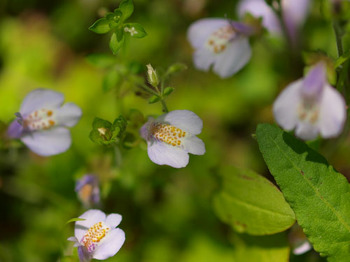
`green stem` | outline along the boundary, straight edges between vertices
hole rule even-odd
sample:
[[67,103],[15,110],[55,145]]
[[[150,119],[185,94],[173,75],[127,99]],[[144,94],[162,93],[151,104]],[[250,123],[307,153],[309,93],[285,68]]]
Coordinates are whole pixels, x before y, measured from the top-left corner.
[[341,27],[338,22],[333,22],[333,27],[335,34],[337,47],[338,53],[338,57],[342,56],[344,52],[342,42],[342,31]]
[[162,106],[162,110],[164,113],[168,113],[169,112],[166,104],[163,98],[161,101]]
[[159,96],[159,94],[145,84],[140,84],[141,87],[145,90],[154,95]]

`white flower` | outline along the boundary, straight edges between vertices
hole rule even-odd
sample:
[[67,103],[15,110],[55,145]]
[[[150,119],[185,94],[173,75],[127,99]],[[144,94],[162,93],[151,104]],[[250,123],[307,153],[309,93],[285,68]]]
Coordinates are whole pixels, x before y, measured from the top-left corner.
[[99,260],[103,260],[113,256],[119,251],[125,240],[125,234],[123,230],[116,228],[120,223],[122,219],[121,215],[113,213],[107,216],[104,212],[96,209],[92,209],[87,211],[78,218],[80,218],[85,220],[75,222],[75,236],[67,239],[76,243],[73,245],[78,247],[78,251],[80,262],[88,262],[93,258]]
[[278,35],[282,34],[281,25],[277,15],[276,14],[269,5],[268,6],[264,0],[241,0],[238,6],[238,13],[241,18],[242,18],[248,13],[257,18],[262,18],[262,24],[270,33]]
[[213,69],[220,77],[225,78],[229,77],[238,71],[250,60],[251,54],[251,49],[249,45],[248,37],[253,33],[253,29],[249,26],[226,19],[210,18],[206,18],[197,21],[190,26],[187,36],[191,44],[195,50],[194,57],[194,63],[196,68],[207,72],[212,64],[213,65]]
[[150,118],[147,123],[145,123],[141,129],[141,136],[147,141],[149,158],[155,163],[161,165],[168,165],[177,168],[181,168],[187,166],[189,159],[188,153],[199,155],[203,155],[205,152],[205,146],[202,140],[196,137],[195,135],[200,134],[202,129],[203,124],[201,119],[197,115],[190,111],[186,110],[175,110],[161,116],[156,119]]
[[274,115],[278,124],[286,130],[292,130],[295,128],[295,135],[305,140],[315,139],[319,133],[324,138],[334,137],[340,134],[343,128],[346,117],[346,105],[344,99],[337,90],[330,86],[326,79],[326,71],[324,63],[320,62],[310,70],[304,78],[296,81],[287,86],[278,97],[274,103],[273,108]]

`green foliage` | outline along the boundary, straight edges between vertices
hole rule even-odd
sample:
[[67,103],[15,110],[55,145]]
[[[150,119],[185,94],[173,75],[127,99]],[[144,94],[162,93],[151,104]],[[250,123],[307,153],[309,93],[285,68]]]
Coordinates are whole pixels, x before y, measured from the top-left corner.
[[171,94],[174,90],[174,88],[170,87],[166,87],[164,90],[163,94],[165,95],[163,96],[167,96]]
[[92,126],[93,128],[89,136],[92,141],[99,144],[104,145],[108,145],[117,142],[124,134],[127,125],[127,121],[125,120],[123,116],[119,116],[113,123],[113,124],[106,120],[99,118],[96,117],[93,122]]
[[122,20],[124,21],[131,16],[134,10],[134,6],[132,0],[124,0],[120,3],[119,8],[119,9],[122,14]]
[[118,41],[117,34],[118,33],[113,33],[111,38],[110,41],[109,46],[113,54],[116,55],[121,47],[123,46],[124,40],[124,35],[122,35],[122,36]]
[[293,225],[295,221],[295,216],[282,194],[270,181],[252,171],[243,169],[239,169],[235,167],[224,167],[221,171],[223,189],[214,197],[214,206],[217,214],[222,220],[232,226],[232,228],[238,232],[243,233],[243,232],[254,235],[260,235],[273,234],[284,231]]
[[150,105],[151,104],[155,103],[161,100],[161,97],[156,95],[154,95],[150,97],[148,101]]
[[140,24],[136,23],[128,23],[124,25],[124,32],[134,38],[142,38],[146,36],[147,34],[145,30]]
[[66,222],[66,224],[67,224],[78,221],[83,221],[86,219],[80,218],[73,218]]
[[166,74],[165,72],[165,76],[169,76],[176,73],[183,71],[187,69],[187,65],[186,65],[182,63],[176,63],[172,65],[168,68]]
[[286,199],[290,204],[296,215],[298,222],[313,245],[314,249],[322,254],[322,256],[327,256],[329,261],[335,261],[337,262],[348,261],[350,256],[350,185],[344,176],[334,170],[334,168],[327,163],[326,159],[302,142],[275,126],[267,124],[259,124],[256,134],[260,150],[268,166],[271,173],[280,187]]
[[110,31],[111,30],[110,23],[106,18],[100,18],[102,19],[98,19],[93,25],[89,27],[89,31],[90,30],[98,34],[104,34]]

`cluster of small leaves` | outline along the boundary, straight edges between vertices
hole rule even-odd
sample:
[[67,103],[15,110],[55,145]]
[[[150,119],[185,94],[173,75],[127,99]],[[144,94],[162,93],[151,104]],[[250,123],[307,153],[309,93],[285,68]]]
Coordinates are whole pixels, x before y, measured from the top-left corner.
[[103,145],[107,145],[115,143],[118,143],[123,136],[125,132],[127,126],[127,122],[123,116],[120,116],[114,120],[113,124],[110,122],[106,120],[99,118],[95,118],[92,124],[92,131],[91,131],[89,136],[92,141],[99,144]]
[[93,25],[89,27],[89,30],[99,34],[104,34],[112,31],[112,34],[109,45],[114,55],[116,54],[123,45],[125,40],[125,36],[129,36],[133,38],[144,38],[147,34],[144,28],[140,24],[136,23],[124,23],[132,14],[134,10],[134,6],[132,0],[123,0],[120,4],[118,8],[113,11],[115,12],[108,12],[104,17],[97,20]]

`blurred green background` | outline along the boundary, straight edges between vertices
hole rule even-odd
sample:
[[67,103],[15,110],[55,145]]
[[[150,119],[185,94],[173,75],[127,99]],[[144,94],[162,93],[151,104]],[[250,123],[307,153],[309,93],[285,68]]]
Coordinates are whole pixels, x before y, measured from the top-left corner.
[[[131,149],[122,151],[122,165],[116,169],[113,150],[92,143],[88,137],[94,117],[99,117],[112,121],[121,114],[128,115],[130,109],[137,109],[146,116],[161,114],[161,104],[150,104],[130,88],[122,100],[118,99],[116,90],[102,91],[102,82],[105,71],[88,63],[85,56],[94,53],[110,53],[108,46],[109,35],[97,35],[87,29],[105,9],[112,10],[118,6],[119,1],[103,0],[0,0],[0,117],[3,131],[19,109],[22,99],[32,90],[39,87],[49,88],[64,93],[66,100],[77,104],[83,109],[83,116],[79,123],[71,129],[73,144],[66,153],[47,158],[39,157],[17,143],[12,143],[10,149],[3,143],[0,158],[0,261],[75,261],[73,246],[65,240],[73,234],[73,224],[66,225],[66,221],[85,212],[74,191],[76,179],[87,173],[96,173],[102,182],[103,199],[100,208],[107,213],[119,213],[124,217],[120,226],[126,233],[126,242],[117,255],[107,261],[202,261],[288,261],[288,247],[277,244],[285,241],[285,233],[270,237],[251,237],[235,233],[217,218],[212,207],[212,198],[220,188],[219,166],[232,165],[253,169],[270,178],[253,136],[259,122],[273,122],[272,103],[277,95],[287,84],[303,75],[302,51],[292,52],[284,40],[267,37],[252,40],[253,57],[246,67],[231,78],[223,80],[214,74],[197,71],[192,64],[192,50],[186,38],[186,30],[192,22],[205,17],[236,17],[236,1],[212,0],[134,0],[135,11],[129,21],[141,23],[149,35],[142,39],[132,39],[125,50],[116,57],[123,64],[151,64],[156,68],[166,68],[177,61],[187,64],[189,69],[172,78],[168,85],[176,89],[167,101],[169,110],[184,109],[193,111],[203,119],[204,127],[200,138],[205,141],[207,153],[203,156],[191,156],[187,168],[179,169],[156,165],[149,160],[144,141]],[[301,38],[303,51],[322,50],[336,58],[336,46],[330,21],[320,14],[319,1],[315,1]],[[322,142],[321,146],[332,164],[345,175],[350,174],[349,156],[349,139],[345,139],[336,150],[329,151],[333,141]],[[301,256],[291,256],[290,261],[322,261],[314,251]],[[350,46],[349,36],[344,42],[346,48]]]

